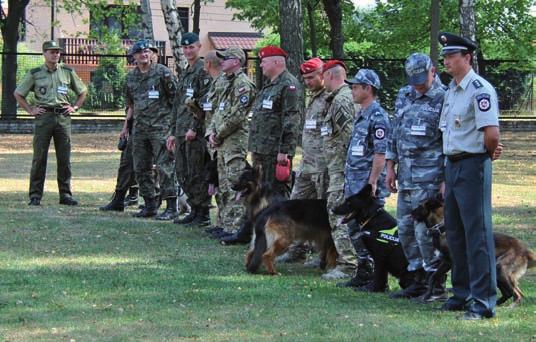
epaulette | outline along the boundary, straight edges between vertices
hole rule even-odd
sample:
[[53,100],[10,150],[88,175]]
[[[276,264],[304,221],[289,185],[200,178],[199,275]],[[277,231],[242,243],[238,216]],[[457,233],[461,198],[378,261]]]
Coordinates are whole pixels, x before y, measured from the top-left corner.
[[478,79],[476,80],[475,80],[472,82],[473,86],[477,89],[483,87],[483,85]]
[[41,70],[41,67],[37,67],[30,70],[30,71],[32,75],[35,74]]
[[62,64],[62,68],[68,71],[73,71],[73,69],[67,66],[63,65]]

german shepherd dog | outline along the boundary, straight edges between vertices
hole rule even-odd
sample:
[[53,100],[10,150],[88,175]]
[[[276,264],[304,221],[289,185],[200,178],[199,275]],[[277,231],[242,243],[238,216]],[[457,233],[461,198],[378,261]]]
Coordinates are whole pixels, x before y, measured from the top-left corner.
[[[523,295],[519,286],[519,280],[526,272],[528,268],[536,267],[536,255],[528,249],[526,245],[518,239],[505,234],[498,233],[494,233],[495,252],[496,260],[497,285],[503,296],[497,301],[497,305],[501,305],[509,299],[513,297],[512,308],[520,303]],[[433,238],[434,246],[442,253],[442,259],[438,268],[430,278],[428,288],[432,289],[435,284],[443,278],[452,266],[452,262],[447,244],[444,223],[444,207],[443,200],[439,197],[426,200],[418,207],[411,212],[414,219],[419,222],[424,222]],[[428,290],[424,297],[431,296],[430,290]]]
[[397,222],[371,194],[372,188],[368,183],[360,192],[347,198],[341,205],[335,208],[333,212],[338,215],[344,215],[340,223],[347,223],[354,219],[359,223],[362,233],[364,233],[364,243],[366,247],[371,254],[374,261],[374,267],[373,280],[367,285],[358,290],[373,292],[385,292],[387,289],[388,274],[398,278],[400,287],[403,289],[409,286],[412,281],[412,276],[407,269],[408,263],[398,238],[398,232],[393,235],[385,234],[384,231],[397,227]]
[[249,168],[244,171],[237,183],[233,186],[233,190],[238,191],[240,197],[245,196],[245,203],[248,217],[254,224],[254,236],[251,242],[249,251],[246,256],[246,269],[251,273],[257,273],[261,265],[264,264],[269,274],[273,275],[277,274],[274,264],[274,259],[285,251],[293,241],[313,241],[320,252],[321,268],[334,267],[338,256],[331,236],[331,232],[325,200],[286,200],[275,192],[269,183],[262,183],[262,170],[258,168]]

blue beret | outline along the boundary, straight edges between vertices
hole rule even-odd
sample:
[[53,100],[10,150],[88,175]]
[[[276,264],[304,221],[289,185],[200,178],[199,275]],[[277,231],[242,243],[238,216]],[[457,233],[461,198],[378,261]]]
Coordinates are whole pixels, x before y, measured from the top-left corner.
[[193,44],[199,41],[199,36],[195,33],[191,32],[187,32],[182,35],[181,42],[180,46],[185,46]]

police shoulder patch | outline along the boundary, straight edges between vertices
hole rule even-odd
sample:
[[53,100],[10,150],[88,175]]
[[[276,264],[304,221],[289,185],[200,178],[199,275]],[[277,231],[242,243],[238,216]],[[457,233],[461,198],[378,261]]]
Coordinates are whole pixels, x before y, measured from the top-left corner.
[[477,95],[476,98],[477,104],[480,111],[484,112],[488,111],[491,107],[491,98],[490,94],[484,93]]
[[483,87],[483,85],[478,79],[476,80],[475,80],[472,82],[473,86],[477,89]]
[[249,100],[249,96],[245,95],[242,95],[239,99],[240,103],[244,106],[248,104]]
[[38,67],[34,68],[30,70],[31,74],[34,74],[40,71],[41,69],[41,67]]

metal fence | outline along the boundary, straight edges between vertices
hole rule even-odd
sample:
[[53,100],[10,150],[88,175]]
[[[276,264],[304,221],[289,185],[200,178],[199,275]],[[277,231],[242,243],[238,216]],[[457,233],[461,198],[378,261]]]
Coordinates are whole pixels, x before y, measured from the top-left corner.
[[[102,118],[124,118],[124,101],[123,86],[126,75],[133,65],[128,56],[108,55],[88,54],[64,54],[61,59],[74,69],[88,87],[88,95],[79,115],[87,117]],[[536,70],[527,67],[527,63],[516,61],[487,61],[485,65],[484,76],[496,87],[499,98],[501,116],[536,119],[535,83]],[[349,58],[344,60],[349,69],[349,78],[360,68],[370,68],[376,70],[380,77],[382,84],[382,89],[379,95],[381,103],[388,111],[392,111],[396,95],[399,88],[406,84],[406,79],[404,71],[404,60],[392,59]],[[17,84],[21,82],[25,74],[31,69],[42,65],[43,61],[42,55],[38,53],[18,53],[17,58],[17,69],[16,76]],[[259,84],[263,82],[257,58],[249,58],[246,69],[247,73],[253,81],[257,78]],[[4,103],[5,97],[1,97],[2,118],[27,117],[27,113],[21,108],[17,108],[15,113]],[[158,60],[174,71],[175,65],[173,57],[165,56]],[[448,82],[448,75],[439,68],[440,76],[444,82]],[[11,94],[6,94],[8,101],[13,99]],[[30,93],[29,98],[30,102],[34,94]],[[4,54],[0,53],[3,62]]]

